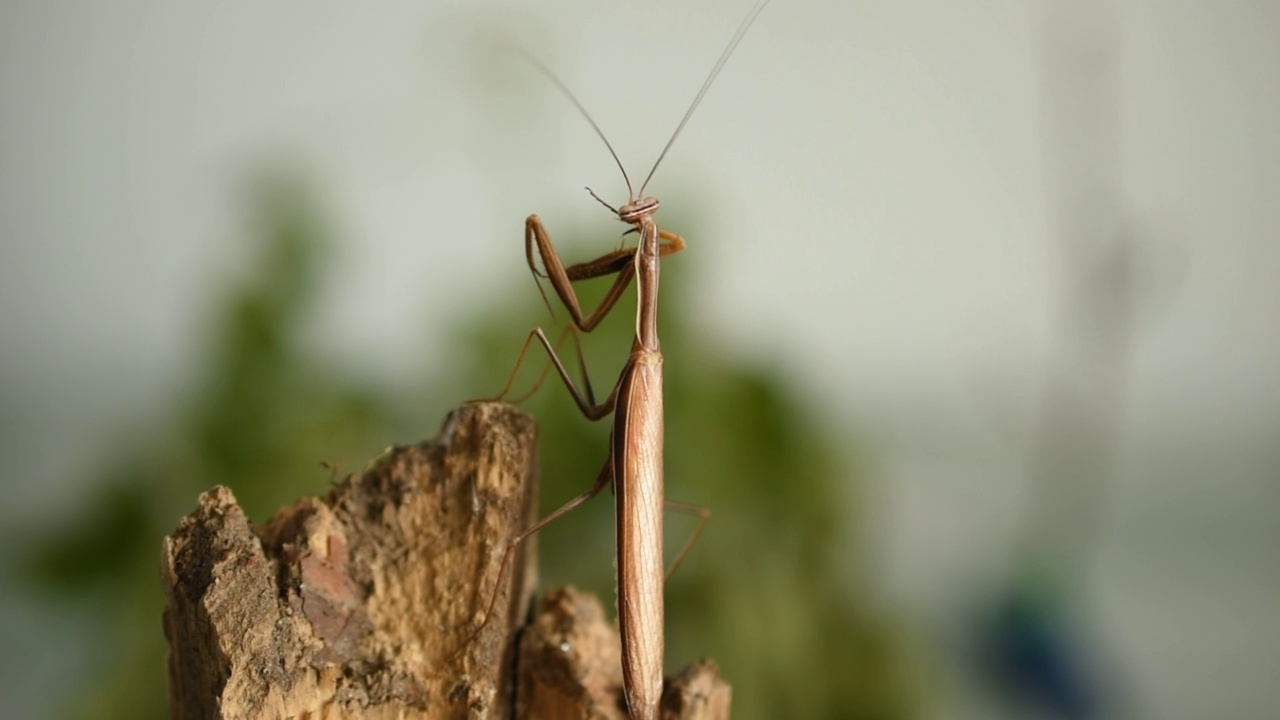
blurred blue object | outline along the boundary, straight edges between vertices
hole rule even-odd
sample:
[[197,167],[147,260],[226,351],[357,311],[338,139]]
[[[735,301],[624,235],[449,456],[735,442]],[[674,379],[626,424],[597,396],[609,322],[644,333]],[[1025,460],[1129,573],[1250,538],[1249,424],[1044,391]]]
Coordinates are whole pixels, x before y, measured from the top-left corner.
[[992,606],[992,611],[981,627],[980,647],[983,660],[982,667],[995,689],[1022,710],[1038,715],[1075,720],[1091,720],[1114,716],[1115,704],[1109,693],[1110,683],[1106,681],[1102,649],[1085,630],[1075,613],[1068,594],[1038,579],[1025,578],[1014,583]]

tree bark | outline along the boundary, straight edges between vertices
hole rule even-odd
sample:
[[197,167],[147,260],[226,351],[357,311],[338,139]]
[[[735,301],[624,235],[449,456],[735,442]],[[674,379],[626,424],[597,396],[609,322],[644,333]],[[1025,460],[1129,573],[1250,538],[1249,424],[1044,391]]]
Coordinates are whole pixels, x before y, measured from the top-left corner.
[[[386,450],[363,472],[344,480],[322,498],[308,498],[279,511],[263,527],[252,527],[229,489],[219,486],[201,495],[197,507],[162,544],[162,579],[167,600],[163,626],[169,643],[170,708],[174,718],[313,718],[317,720],[404,718],[624,718],[617,630],[606,622],[599,601],[568,588],[547,593],[531,617],[530,606],[536,579],[534,540],[517,547],[499,588],[498,568],[509,539],[531,524],[536,511],[537,431],[532,420],[504,403],[471,403],[452,411],[435,441]],[[730,691],[710,662],[693,665],[666,689],[664,718],[727,719]],[[477,632],[496,590],[492,618]]]

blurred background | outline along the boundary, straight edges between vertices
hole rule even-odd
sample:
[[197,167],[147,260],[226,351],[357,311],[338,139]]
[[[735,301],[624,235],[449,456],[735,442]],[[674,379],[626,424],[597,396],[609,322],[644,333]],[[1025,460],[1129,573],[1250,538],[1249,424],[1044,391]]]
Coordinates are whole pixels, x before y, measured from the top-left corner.
[[[1241,2],[774,2],[761,15],[647,190],[663,200],[660,225],[686,237],[690,249],[664,263],[661,325],[668,378],[668,496],[713,508],[711,528],[668,586],[668,671],[711,655],[734,685],[736,718],[1273,717],[1280,702],[1280,321],[1280,4]],[[552,324],[523,263],[522,219],[537,211],[568,260],[587,259],[617,247],[622,227],[581,188],[621,204],[627,191],[606,151],[567,100],[509,49],[519,43],[555,69],[602,125],[634,179],[643,177],[751,2],[380,2],[365,3],[10,2],[0,5],[0,439],[6,462],[0,511],[0,690],[5,718],[164,718],[166,685],[157,562],[160,539],[213,483],[229,484],[255,519],[331,483],[321,460],[355,471],[385,446],[433,437],[449,408],[500,389],[529,327]],[[583,421],[562,388],[549,384],[524,407],[541,422],[544,513],[588,486],[604,457],[607,424]],[[539,536],[543,586],[569,582],[612,597],[611,501],[600,499]],[[608,387],[624,360],[635,318],[631,293],[587,345],[597,386]],[[678,515],[669,522],[673,548],[693,526]]]

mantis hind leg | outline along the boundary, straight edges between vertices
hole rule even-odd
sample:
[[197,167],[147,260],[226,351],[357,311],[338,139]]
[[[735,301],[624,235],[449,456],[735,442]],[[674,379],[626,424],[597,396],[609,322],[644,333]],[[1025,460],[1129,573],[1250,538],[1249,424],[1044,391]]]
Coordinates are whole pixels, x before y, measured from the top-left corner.
[[493,616],[495,607],[514,552],[519,545],[549,524],[598,495],[613,478],[613,456],[611,451],[594,483],[590,489],[575,497],[523,532],[508,541],[500,563],[496,582],[483,618],[468,638],[450,657],[455,657],[466,649],[479,636]]
[[677,512],[699,518],[699,522],[676,556],[671,565],[664,574],[664,582],[669,580],[684,559],[692,549],[710,521],[711,515],[710,509],[701,506],[669,500],[664,500],[664,507],[665,511]]

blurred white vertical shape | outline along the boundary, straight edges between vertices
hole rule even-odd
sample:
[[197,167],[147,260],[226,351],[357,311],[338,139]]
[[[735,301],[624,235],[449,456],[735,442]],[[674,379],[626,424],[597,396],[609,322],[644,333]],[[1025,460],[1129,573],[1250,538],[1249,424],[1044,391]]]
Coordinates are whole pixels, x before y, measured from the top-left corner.
[[1052,3],[1045,15],[1043,70],[1042,126],[1047,173],[1046,186],[1051,201],[1054,232],[1065,251],[1079,263],[1106,253],[1120,235],[1120,174],[1121,162],[1119,108],[1119,31],[1114,4],[1109,0]]
[[1051,350],[1034,432],[1028,451],[1029,499],[1023,539],[1031,554],[1044,553],[1036,562],[1051,562],[1064,583],[1082,582],[1090,574],[1116,456],[1125,391],[1124,374],[1130,337],[1135,249],[1125,224],[1122,192],[1119,103],[1119,30],[1113,4],[1104,0],[1052,4],[1045,17],[1043,121],[1046,183],[1053,249],[1047,256],[1056,266],[1050,276],[1059,283],[1056,312],[1059,324]]

